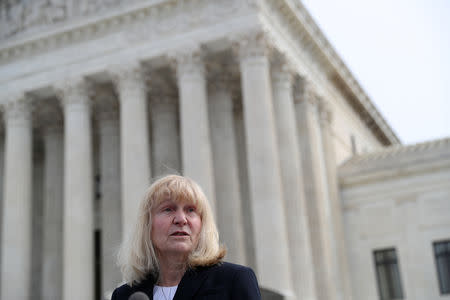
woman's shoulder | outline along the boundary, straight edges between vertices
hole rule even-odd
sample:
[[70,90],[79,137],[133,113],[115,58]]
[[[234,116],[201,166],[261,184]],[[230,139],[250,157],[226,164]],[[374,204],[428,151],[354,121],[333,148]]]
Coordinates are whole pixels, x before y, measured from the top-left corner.
[[223,277],[231,279],[242,276],[249,275],[252,277],[255,277],[254,273],[252,269],[246,266],[236,264],[228,262],[220,262],[220,263],[210,266],[205,267],[201,267],[197,270],[200,272],[204,272],[209,273],[210,276],[216,276]]
[[139,283],[132,286],[131,286],[127,283],[124,284],[120,286],[115,289],[112,295],[111,300],[128,300],[130,296],[134,293],[138,292],[142,292],[148,295],[153,292],[153,281],[148,279],[146,279]]
[[117,300],[128,299],[128,297],[132,294],[133,290],[133,288],[127,284],[123,284],[115,289],[113,292],[111,299],[113,300]]
[[260,299],[260,293],[257,279],[252,269],[248,267],[241,265],[225,262],[213,266],[205,268],[204,271],[207,278],[203,285],[203,289],[209,290],[207,289],[221,290],[228,294],[230,299]]

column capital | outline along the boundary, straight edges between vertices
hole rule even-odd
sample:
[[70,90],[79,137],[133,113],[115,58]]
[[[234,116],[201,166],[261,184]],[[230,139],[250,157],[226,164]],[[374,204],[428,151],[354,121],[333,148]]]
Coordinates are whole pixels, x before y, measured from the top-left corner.
[[32,103],[31,99],[23,93],[18,93],[14,94],[6,95],[6,101],[2,105],[2,109],[4,112],[4,118],[6,122],[15,121],[13,122],[31,121],[32,115],[32,106],[31,108]]
[[267,34],[262,30],[257,29],[234,35],[230,38],[233,46],[233,49],[237,54],[240,60],[250,59],[269,55],[272,47]]
[[118,64],[111,67],[109,71],[110,76],[113,83],[117,90],[117,93],[120,94],[124,90],[143,89],[147,92],[147,88],[145,80],[145,75],[141,65],[138,61],[134,61],[134,62]]
[[308,104],[316,109],[318,108],[319,102],[319,97],[316,89],[311,82],[304,78],[300,78],[300,80],[295,84],[294,89],[294,102],[297,103],[301,103]]
[[270,59],[271,63],[271,75],[273,83],[274,84],[280,85],[286,88],[292,88],[293,81],[293,77],[295,73],[294,68],[290,65],[288,59],[283,55],[278,53],[273,55],[272,55]]
[[66,78],[55,84],[56,96],[61,103],[64,109],[70,107],[79,106],[90,105],[89,96],[89,87],[86,81],[81,77],[77,78]]
[[325,125],[329,125],[332,123],[333,119],[333,113],[329,103],[322,98],[320,98],[319,101],[319,107],[318,105],[319,111],[319,115],[321,123],[321,124]]
[[178,49],[173,51],[168,54],[169,59],[176,70],[178,78],[179,77],[191,76],[195,74],[201,74],[203,77],[205,73],[205,66],[203,60],[204,56],[204,52],[200,44],[192,43],[187,45],[183,45],[183,49]]

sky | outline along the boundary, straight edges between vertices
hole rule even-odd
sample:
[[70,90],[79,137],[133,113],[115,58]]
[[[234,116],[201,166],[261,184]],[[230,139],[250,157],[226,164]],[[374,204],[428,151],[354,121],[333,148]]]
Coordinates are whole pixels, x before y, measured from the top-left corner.
[[403,144],[411,144],[450,136],[450,0],[301,0],[325,35],[367,94]]

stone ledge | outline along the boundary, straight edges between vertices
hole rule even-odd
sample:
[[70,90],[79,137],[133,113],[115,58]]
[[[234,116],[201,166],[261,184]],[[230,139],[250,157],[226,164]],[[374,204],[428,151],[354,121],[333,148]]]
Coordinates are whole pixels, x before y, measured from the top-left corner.
[[450,138],[441,139],[407,146],[396,145],[386,148],[378,152],[355,156],[342,164],[339,168],[339,178],[342,185],[349,185],[362,183],[377,180],[381,180],[394,177],[408,176],[414,174],[440,170],[441,169],[450,168]]

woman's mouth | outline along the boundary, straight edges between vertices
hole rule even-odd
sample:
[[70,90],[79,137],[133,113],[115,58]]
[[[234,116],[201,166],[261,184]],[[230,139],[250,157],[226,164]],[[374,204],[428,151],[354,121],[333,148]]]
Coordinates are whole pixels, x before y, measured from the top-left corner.
[[182,231],[177,231],[173,233],[172,232],[171,236],[188,236],[190,235],[186,232]]

